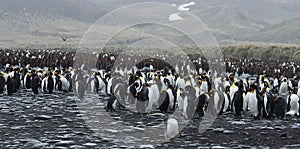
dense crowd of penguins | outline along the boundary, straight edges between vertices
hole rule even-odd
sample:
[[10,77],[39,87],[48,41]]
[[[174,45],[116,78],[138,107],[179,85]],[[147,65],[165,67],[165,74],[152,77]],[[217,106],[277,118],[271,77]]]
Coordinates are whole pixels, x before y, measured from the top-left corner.
[[[292,62],[267,62],[260,60],[225,59],[222,64],[226,69],[222,73],[209,69],[208,64],[210,64],[222,61],[218,60],[206,60],[200,57],[193,57],[192,61],[196,69],[191,69],[191,64],[183,63],[172,67],[167,64],[160,61],[145,61],[136,66],[130,68],[122,67],[111,69],[116,56],[114,54],[108,53],[97,55],[98,61],[95,68],[86,67],[84,63],[79,67],[73,68],[73,62],[75,55],[75,51],[47,50],[1,50],[0,79],[0,94],[10,96],[22,89],[32,90],[35,97],[39,94],[50,94],[54,92],[73,92],[79,99],[83,99],[87,91],[97,94],[109,96],[106,109],[108,111],[113,111],[125,108],[129,105],[135,105],[136,113],[146,113],[157,109],[163,113],[171,113],[179,109],[187,120],[195,116],[203,117],[206,112],[217,114],[221,114],[231,112],[237,117],[241,117],[249,113],[256,119],[262,119],[283,118],[288,115],[295,116],[299,116],[299,110],[300,82],[298,74],[299,65]],[[242,77],[246,74],[250,75],[247,77]]]

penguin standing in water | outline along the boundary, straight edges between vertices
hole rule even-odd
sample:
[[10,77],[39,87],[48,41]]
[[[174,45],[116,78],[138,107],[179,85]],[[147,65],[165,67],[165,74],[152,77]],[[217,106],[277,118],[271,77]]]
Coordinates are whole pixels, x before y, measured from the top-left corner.
[[72,92],[72,87],[73,89],[72,85],[73,81],[72,80],[72,76],[71,72],[68,71],[66,74],[66,78],[69,84],[68,92]]
[[230,86],[226,86],[225,88],[225,92],[223,93],[224,99],[224,101],[221,109],[219,114],[221,114],[230,110],[229,106],[230,104]]
[[54,73],[53,78],[54,82],[54,86],[55,90],[62,91],[62,83],[60,78],[60,74],[59,70],[55,70]]
[[177,77],[175,85],[177,89],[184,88],[185,86],[185,81],[182,75],[183,74],[179,74],[178,79]]
[[94,74],[93,77],[90,82],[91,88],[91,92],[98,94],[99,90],[99,81],[97,76],[100,76],[100,73],[98,72]]
[[262,100],[259,95],[257,91],[258,85],[259,84],[255,83],[252,85],[252,89],[253,89],[251,94],[249,96],[249,109],[251,113],[254,117],[256,119],[258,119],[261,113],[261,100]]
[[184,100],[184,110],[183,108],[184,115],[186,119],[191,119],[193,116],[195,112],[195,104],[199,103],[198,100],[194,100],[196,99],[195,90],[191,85],[189,85],[185,87],[185,91],[182,94],[182,96]]
[[38,95],[38,91],[40,82],[40,78],[38,76],[35,72],[32,73],[31,88],[32,90],[35,95]]
[[166,141],[171,141],[173,143],[177,142],[176,141],[176,139],[180,134],[178,122],[176,119],[172,118],[167,118],[169,119],[165,120],[165,133],[164,133]]
[[286,115],[295,116],[299,116],[299,98],[296,94],[292,94],[290,95],[289,95],[287,99],[288,99],[287,103],[287,107],[288,107],[287,109],[288,113],[287,111]]
[[24,78],[24,85],[26,89],[30,89],[31,87],[31,73],[28,72],[28,74],[27,72]]
[[202,93],[196,101],[196,105],[195,103],[196,106],[197,104],[195,112],[197,113],[200,118],[204,116],[204,109],[206,109],[208,105],[209,97],[207,94],[203,93],[203,95]]
[[279,93],[282,97],[287,98],[287,97],[289,94],[289,88],[288,83],[286,78],[283,78],[283,81],[280,85],[279,89]]
[[120,105],[116,108],[120,109],[121,107],[124,108],[125,108],[125,103],[126,105],[125,100],[127,92],[126,94],[126,88],[125,83],[122,79],[122,77],[121,79],[120,77],[116,79],[116,83],[117,83],[115,87],[114,88],[114,92],[113,92],[116,97],[117,101],[118,104],[116,105]]
[[2,72],[0,70],[0,94],[3,94],[4,90],[4,87],[6,83],[6,81],[5,77],[4,77]]
[[115,102],[117,100],[115,95],[111,95],[113,96],[110,96],[107,102],[106,108],[106,112],[114,112],[115,111],[115,107],[114,109],[113,105]]
[[158,106],[159,95],[159,91],[157,83],[156,85],[154,80],[153,80],[149,82],[149,86],[151,87],[148,88],[149,92],[149,101],[146,111],[148,112],[152,111],[152,109],[153,105]]
[[21,81],[19,72],[19,68],[15,68],[14,71],[13,79],[15,80],[15,92],[20,89],[21,83]]
[[75,88],[77,89],[75,89],[77,97],[80,99],[83,99],[84,97],[85,89],[85,85],[84,81],[85,83],[83,76],[82,71],[79,71],[76,77],[75,82]]
[[275,102],[275,98],[273,94],[270,90],[269,88],[266,88],[264,99],[264,107],[265,115],[267,119],[271,119],[274,113]]
[[241,116],[241,112],[243,111],[244,93],[243,88],[244,88],[243,83],[240,83],[238,87],[238,92],[237,90],[234,94],[233,100],[233,104],[235,116],[239,117]]
[[70,87],[70,83],[65,76],[61,75],[58,77],[60,78],[61,86],[61,90],[64,92],[68,92]]
[[169,105],[170,103],[169,96],[166,90],[162,90],[160,94],[158,103],[159,107],[161,113],[167,113],[168,111]]
[[252,90],[249,86],[249,89],[248,87],[244,98],[243,105],[243,110],[246,114],[246,111],[249,111],[249,105],[250,95],[252,91]]
[[224,112],[223,111],[225,103],[225,99],[224,95],[221,91],[215,90],[213,95],[214,95],[213,97],[215,105],[214,106],[215,110],[216,108],[216,113],[217,111],[219,116],[220,115]]
[[238,87],[238,82],[234,82],[230,87],[230,109],[232,112],[233,108],[233,99],[235,92],[237,92],[239,88]]
[[172,91],[172,86],[171,85],[169,86],[168,87],[167,91],[169,98],[170,101],[169,108],[170,111],[175,110],[175,101],[176,103],[175,98]]
[[54,87],[54,80],[53,80],[51,72],[49,72],[49,75],[47,77],[47,85],[46,85],[48,93],[51,93],[49,94],[53,93]]
[[7,92],[8,96],[12,95],[14,93],[15,89],[15,83],[14,79],[10,76],[8,76],[6,84],[7,86]]
[[287,102],[286,98],[282,97],[284,96],[279,95],[275,100],[275,113],[277,117],[277,118],[282,119],[284,118],[286,113],[285,114],[286,110],[287,103],[286,100]]
[[52,77],[51,73],[46,73],[45,77],[42,81],[42,91],[45,92],[49,93],[49,94],[53,93],[54,85],[54,81]]
[[146,82],[142,87],[140,92],[138,93],[136,107],[138,113],[145,113],[146,111],[146,102],[150,101],[149,100],[149,92],[148,88],[149,86]]
[[183,92],[182,90],[181,95],[183,99],[184,104],[183,107],[183,114],[186,119],[192,118],[193,114],[193,110],[191,110],[191,108],[193,109],[194,107],[194,106],[192,101],[184,90]]
[[178,90],[177,88],[177,95],[176,93],[177,98],[176,96],[177,100],[177,102],[179,110],[182,111],[184,108],[184,100],[182,96],[183,92],[183,88],[179,88]]

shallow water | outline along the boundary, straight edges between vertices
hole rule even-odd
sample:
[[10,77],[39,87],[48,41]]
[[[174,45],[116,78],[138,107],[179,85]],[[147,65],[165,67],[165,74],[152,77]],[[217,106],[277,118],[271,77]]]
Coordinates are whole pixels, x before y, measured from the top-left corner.
[[41,94],[35,98],[30,91],[22,90],[10,97],[3,95],[0,96],[0,133],[2,134],[0,138],[0,148],[51,148],[58,147],[81,148],[101,147],[106,148],[123,147],[172,148],[187,148],[196,147],[200,148],[207,147],[211,148],[234,147],[255,147],[259,148],[272,147],[278,148],[282,147],[289,148],[299,148],[300,141],[299,137],[300,131],[300,120],[296,118],[292,118],[288,120],[254,120],[250,117],[245,117],[241,119],[236,119],[230,114],[219,116],[211,127],[203,133],[199,133],[199,126],[200,120],[196,118],[187,123],[189,121],[179,120],[182,126],[188,125],[182,131],[181,136],[177,139],[176,143],[165,142],[163,133],[164,129],[163,121],[166,115],[154,111],[149,114],[137,114],[131,110],[123,110],[112,113],[106,112],[104,108],[105,104],[101,102],[98,96],[90,93],[86,93],[86,98],[82,100],[77,99],[72,93],[55,92],[54,94]]

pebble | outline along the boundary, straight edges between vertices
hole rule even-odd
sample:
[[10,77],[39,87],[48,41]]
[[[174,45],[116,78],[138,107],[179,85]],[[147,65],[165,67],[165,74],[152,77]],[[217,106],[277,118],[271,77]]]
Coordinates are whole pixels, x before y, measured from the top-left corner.
[[238,145],[237,149],[238,148],[243,148],[243,149],[247,148],[251,148],[251,146],[243,145]]
[[281,137],[287,137],[288,134],[286,133],[284,133],[279,136]]
[[196,147],[200,145],[197,143],[192,143],[191,145],[191,143],[187,146],[192,147]]
[[288,148],[300,148],[300,144],[295,144],[291,145],[286,145],[283,147]]
[[141,148],[152,148],[150,149],[156,148],[152,145],[142,145],[138,147]]
[[232,121],[229,123],[233,124],[238,125],[246,125],[247,123],[243,121]]
[[228,130],[224,130],[223,133],[226,134],[233,134],[234,132],[235,131]]
[[45,147],[49,145],[48,143],[38,143],[40,144],[36,144],[32,147],[35,148],[41,148]]
[[280,126],[275,126],[274,129],[277,130],[283,130],[284,128]]
[[267,133],[266,132],[262,132],[259,134],[263,135],[267,135]]
[[246,127],[245,130],[255,130],[257,128],[253,127]]
[[61,142],[57,142],[56,141],[55,146],[68,146],[73,145],[76,143],[73,141],[59,141]]
[[143,128],[135,127],[131,127],[132,129],[140,131],[145,131],[145,129]]
[[35,119],[40,120],[47,120],[52,119],[52,116],[44,115],[39,115],[35,117]]
[[12,130],[19,130],[25,128],[25,126],[14,126],[16,127],[11,127]]
[[134,133],[136,131],[133,129],[123,129],[122,132],[127,133]]
[[244,138],[245,141],[250,141],[252,139],[248,138]]
[[262,127],[261,130],[274,130],[274,128],[272,127]]
[[119,133],[119,131],[117,130],[109,129],[105,129],[106,132],[113,133]]
[[222,128],[217,128],[213,129],[213,132],[222,132],[226,129]]
[[81,145],[91,147],[97,146],[97,144],[93,143],[86,143]]
[[215,149],[227,149],[227,147],[219,146],[213,146],[210,148]]
[[298,123],[291,125],[291,128],[294,129],[299,129],[300,128],[300,124]]
[[85,146],[77,145],[73,145],[68,148],[73,149],[86,149],[86,147]]

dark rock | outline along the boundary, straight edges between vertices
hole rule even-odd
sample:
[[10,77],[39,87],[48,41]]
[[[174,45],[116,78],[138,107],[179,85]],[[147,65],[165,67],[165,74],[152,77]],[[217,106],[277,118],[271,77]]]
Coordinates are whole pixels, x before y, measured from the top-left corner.
[[55,146],[68,146],[73,145],[76,143],[73,141],[61,141],[56,143],[55,142]]
[[213,132],[222,132],[226,129],[222,128],[217,128],[213,129]]
[[267,133],[266,132],[262,132],[259,134],[263,135],[267,135]]
[[226,134],[233,134],[234,132],[235,131],[228,130],[224,130],[223,133]]
[[44,115],[39,115],[35,117],[35,119],[40,120],[47,120],[52,119],[52,116]]
[[279,136],[281,137],[287,137],[287,133],[284,133]]

